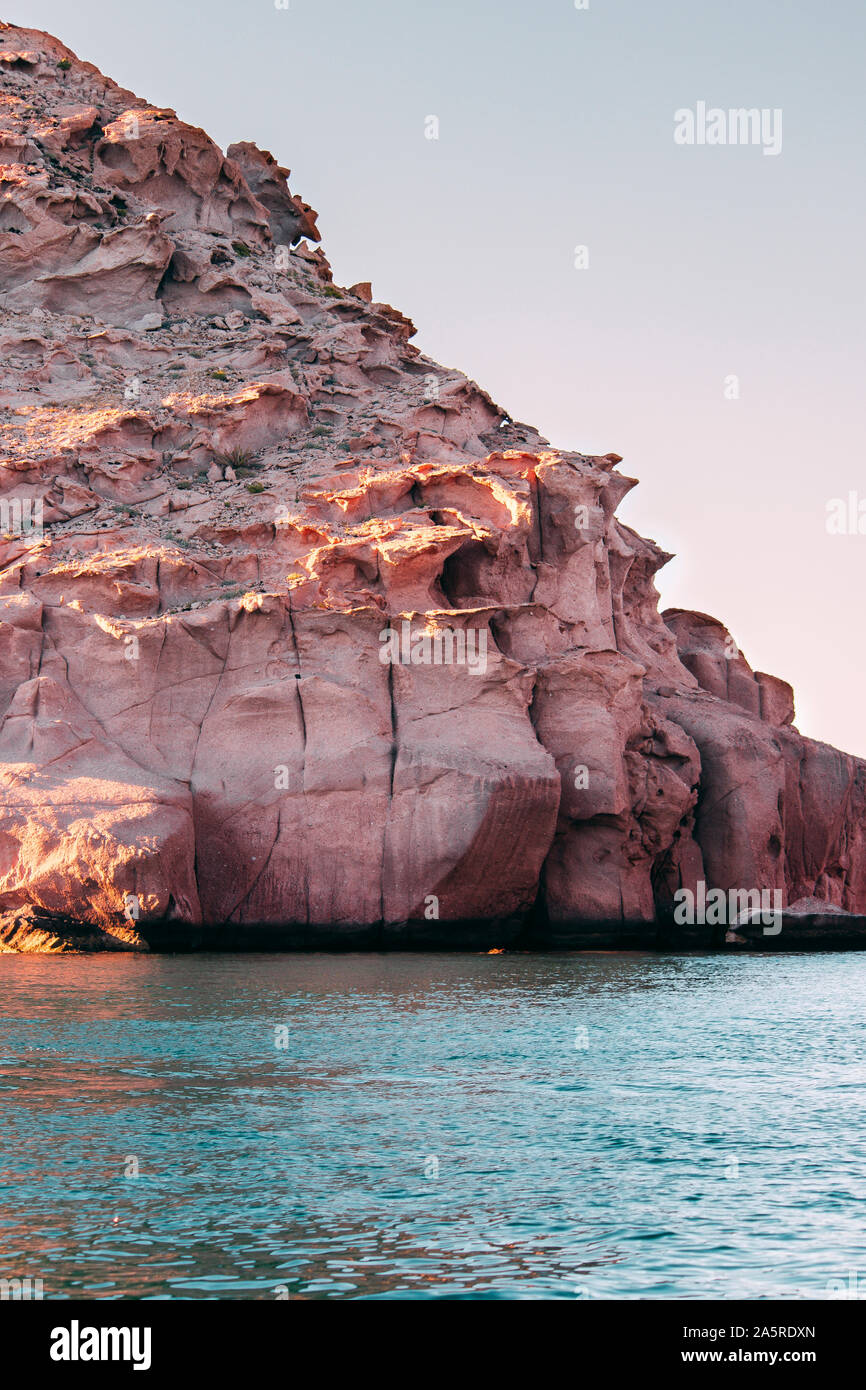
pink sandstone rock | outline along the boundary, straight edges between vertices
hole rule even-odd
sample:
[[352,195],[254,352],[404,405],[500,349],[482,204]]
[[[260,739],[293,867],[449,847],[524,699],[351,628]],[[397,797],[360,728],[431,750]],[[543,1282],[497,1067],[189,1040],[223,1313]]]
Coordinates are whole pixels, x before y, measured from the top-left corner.
[[681,888],[776,888],[812,924],[823,908],[866,914],[866,764],[797,733],[790,686],[752,668],[716,619],[676,609],[660,616],[654,575],[670,556],[617,520],[616,508],[635,482],[616,471],[621,457],[560,451],[501,409],[479,386],[418,352],[410,319],[374,299],[369,284],[334,286],[311,209],[288,189],[288,171],[248,141],[220,151],[207,135],[116,86],[48,35],[7,25],[0,28],[0,353],[0,949],[142,949],[159,944],[522,941],[582,944],[651,943]]

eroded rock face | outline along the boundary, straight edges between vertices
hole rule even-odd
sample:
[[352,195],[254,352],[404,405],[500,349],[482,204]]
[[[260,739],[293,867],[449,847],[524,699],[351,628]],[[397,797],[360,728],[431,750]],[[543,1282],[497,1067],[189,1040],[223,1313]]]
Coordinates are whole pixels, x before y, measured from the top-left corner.
[[617,521],[616,507],[634,482],[617,471],[618,457],[561,452],[498,407],[476,384],[420,355],[411,322],[362,285],[335,287],[310,208],[288,190],[288,171],[248,142],[222,152],[201,132],[119,88],[48,35],[7,26],[0,31],[0,350],[4,363],[0,423],[0,949],[144,948],[148,944],[286,942],[649,941],[683,888],[768,888],[856,913],[866,912],[866,765],[796,733],[790,687],[751,668],[715,619],[680,611],[659,615],[654,575],[670,556]]

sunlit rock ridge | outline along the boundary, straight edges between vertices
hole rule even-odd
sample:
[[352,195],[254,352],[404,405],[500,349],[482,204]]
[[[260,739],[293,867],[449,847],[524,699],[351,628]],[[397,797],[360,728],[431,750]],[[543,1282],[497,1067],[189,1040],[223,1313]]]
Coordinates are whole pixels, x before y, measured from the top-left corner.
[[463,373],[437,365],[412,346],[413,323],[361,285],[334,286],[311,209],[288,188],[288,171],[250,142],[221,151],[206,134],[117,86],[51,36],[7,25],[0,32],[0,352],[2,356],[0,598],[0,940],[8,951],[262,944],[651,943],[682,888],[779,889],[785,900],[866,912],[866,764],[797,733],[786,683],[752,670],[721,624],[701,613],[659,613],[654,575],[670,556],[616,519],[616,507],[635,482],[616,470],[620,459],[559,450],[511,417]]

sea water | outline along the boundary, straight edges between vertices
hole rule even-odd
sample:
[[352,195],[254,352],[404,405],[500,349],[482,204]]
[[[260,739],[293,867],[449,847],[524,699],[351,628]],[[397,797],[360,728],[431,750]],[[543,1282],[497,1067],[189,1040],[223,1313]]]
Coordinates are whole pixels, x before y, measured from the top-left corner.
[[866,1023],[866,954],[787,955],[489,954],[0,956],[0,1280],[30,1279],[46,1298],[736,1298],[866,1296]]

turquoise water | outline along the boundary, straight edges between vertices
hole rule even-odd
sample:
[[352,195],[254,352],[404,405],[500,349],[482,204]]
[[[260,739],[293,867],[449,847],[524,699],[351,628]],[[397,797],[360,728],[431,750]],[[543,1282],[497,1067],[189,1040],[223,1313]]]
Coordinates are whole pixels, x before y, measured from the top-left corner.
[[866,955],[740,956],[395,954],[135,957],[0,957],[0,1185],[0,1277],[42,1277],[45,1297],[276,1298],[434,1297],[827,1297],[828,1282],[856,1272],[866,1289],[866,1147],[863,1143]]

